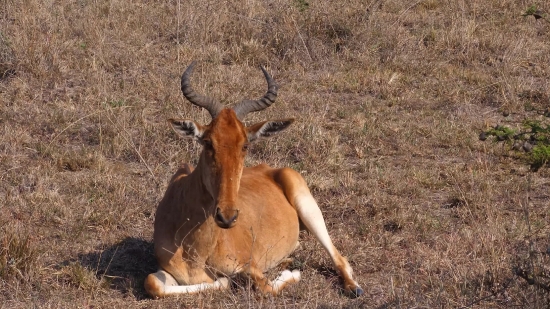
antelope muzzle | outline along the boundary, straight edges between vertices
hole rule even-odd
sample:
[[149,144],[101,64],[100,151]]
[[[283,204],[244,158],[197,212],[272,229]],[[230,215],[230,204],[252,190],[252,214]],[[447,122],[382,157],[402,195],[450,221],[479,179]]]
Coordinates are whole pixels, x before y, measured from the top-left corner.
[[217,225],[221,228],[226,229],[230,228],[234,226],[237,220],[239,214],[239,210],[237,209],[232,208],[231,210],[222,211],[219,207],[217,207],[216,212],[214,218]]

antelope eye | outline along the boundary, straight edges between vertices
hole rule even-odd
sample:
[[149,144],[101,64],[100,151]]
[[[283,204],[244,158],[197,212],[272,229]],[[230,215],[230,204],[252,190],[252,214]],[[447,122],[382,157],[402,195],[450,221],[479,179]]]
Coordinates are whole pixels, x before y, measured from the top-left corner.
[[247,143],[242,146],[242,151],[247,151],[249,146],[249,144]]

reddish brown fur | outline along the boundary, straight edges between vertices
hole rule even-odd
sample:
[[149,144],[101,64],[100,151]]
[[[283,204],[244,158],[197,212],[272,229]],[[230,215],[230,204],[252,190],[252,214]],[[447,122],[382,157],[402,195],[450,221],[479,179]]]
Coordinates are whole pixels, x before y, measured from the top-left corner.
[[343,277],[346,290],[351,294],[360,295],[362,291],[352,278],[350,266],[332,245],[319,209],[312,197],[303,178],[296,172],[290,169],[273,169],[264,164],[249,168],[243,168],[248,141],[264,135],[264,127],[269,129],[265,137],[284,129],[293,120],[280,120],[273,126],[266,122],[245,128],[232,109],[222,109],[208,126],[202,126],[190,121],[173,121],[184,136],[193,136],[204,145],[196,170],[186,165],[174,175],[157,210],[154,229],[155,254],[162,271],[149,275],[145,282],[145,287],[149,294],[155,297],[165,296],[163,278],[172,275],[179,285],[189,286],[204,283],[212,283],[219,278],[243,272],[248,275],[263,293],[277,294],[285,285],[299,280],[299,272],[285,273],[281,280],[275,283],[265,277],[264,272],[276,266],[287,258],[297,246],[301,218],[309,229],[321,242],[330,255],[338,271]]

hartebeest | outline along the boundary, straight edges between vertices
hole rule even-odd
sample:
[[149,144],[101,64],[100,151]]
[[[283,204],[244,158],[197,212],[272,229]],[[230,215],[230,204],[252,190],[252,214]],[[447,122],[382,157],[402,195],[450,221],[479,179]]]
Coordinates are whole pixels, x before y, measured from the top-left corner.
[[277,295],[286,285],[300,280],[300,272],[285,270],[273,281],[268,280],[264,273],[285,261],[298,245],[300,224],[316,237],[330,256],[342,280],[345,292],[353,298],[364,293],[352,277],[352,270],[348,262],[334,246],[328,234],[322,214],[305,181],[299,173],[289,168],[274,169],[264,164],[253,167],[244,167],[244,159],[250,142],[276,134],[289,126],[294,119],[286,119],[262,122],[246,127],[241,122],[248,113],[265,109],[275,101],[278,87],[265,69],[261,67],[268,84],[268,91],[260,100],[245,100],[232,108],[225,108],[217,100],[197,94],[190,85],[190,78],[195,61],[182,74],[181,88],[184,95],[190,102],[209,111],[212,117],[211,124],[203,125],[191,120],[168,119],[171,125],[180,136],[193,138],[204,146],[199,161],[195,169],[186,164],[172,177],[165,194],[158,207],[154,225],[154,241],[155,253],[161,270],[148,276],[145,281],[145,287],[150,296],[157,297],[195,292],[211,289],[226,289],[229,284],[227,277],[240,273],[246,274],[261,292]]

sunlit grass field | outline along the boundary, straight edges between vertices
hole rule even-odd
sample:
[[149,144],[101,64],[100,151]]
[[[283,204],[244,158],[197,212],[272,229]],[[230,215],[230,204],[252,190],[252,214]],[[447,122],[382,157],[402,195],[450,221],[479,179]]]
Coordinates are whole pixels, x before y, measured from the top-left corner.
[[[450,1],[290,0],[242,1],[0,0],[0,308],[513,308],[547,308],[550,303],[550,173],[546,165],[533,173],[521,152],[514,151],[511,144],[479,140],[479,134],[499,124],[519,129],[526,118],[548,123],[548,117],[525,107],[550,108],[550,21],[521,15],[537,3],[543,15],[550,7],[542,2],[479,0]],[[249,166],[264,162],[274,167],[291,166],[305,177],[324,214],[333,241],[350,262],[366,295],[356,299],[345,298],[328,256],[312,236],[304,232],[292,266],[302,271],[302,280],[277,297],[262,297],[245,278],[234,278],[232,290],[157,300],[149,299],[143,288],[144,277],[157,269],[152,242],[154,214],[170,178],[183,162],[197,164],[200,144],[178,138],[166,122],[167,118],[191,118],[207,125],[209,114],[185,101],[180,90],[180,74],[194,60],[199,61],[192,78],[194,89],[229,105],[263,96],[267,87],[259,66],[264,65],[280,86],[277,102],[265,111],[247,116],[246,123],[289,117],[297,118],[292,127],[277,137],[251,145],[246,162]]]

